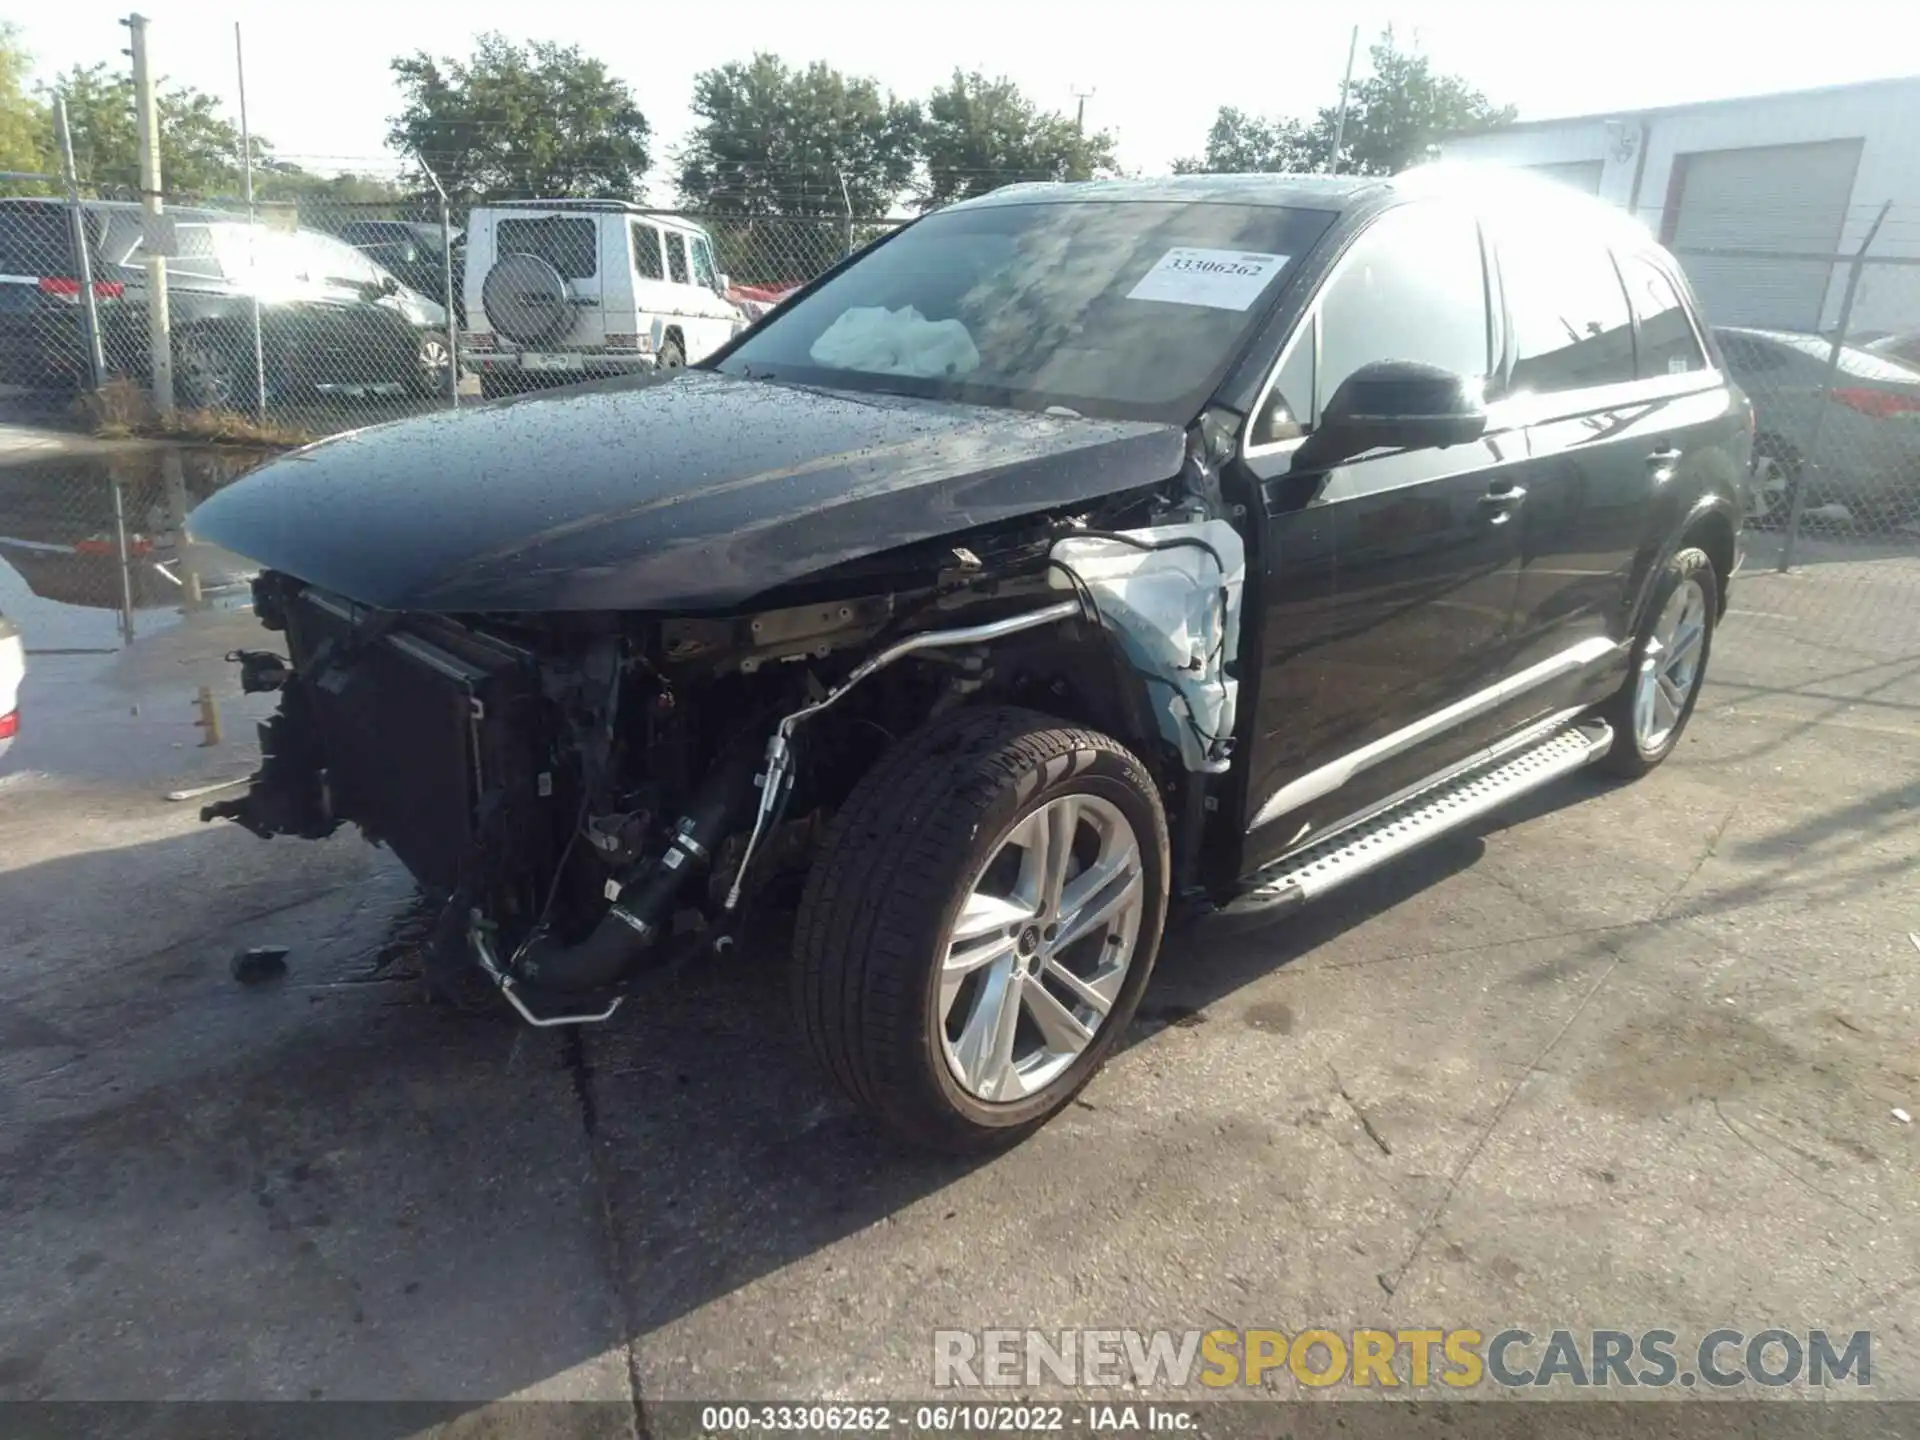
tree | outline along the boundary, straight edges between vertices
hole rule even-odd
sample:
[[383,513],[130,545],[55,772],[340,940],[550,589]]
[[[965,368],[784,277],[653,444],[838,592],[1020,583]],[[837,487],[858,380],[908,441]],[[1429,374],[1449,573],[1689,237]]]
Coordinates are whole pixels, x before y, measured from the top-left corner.
[[[1351,87],[1339,169],[1344,173],[1393,174],[1425,159],[1429,147],[1450,135],[1512,123],[1513,107],[1496,107],[1460,77],[1435,73],[1427,56],[1398,48],[1390,27],[1369,50],[1370,72]],[[1222,106],[1209,133],[1205,156],[1175,162],[1176,172],[1318,171],[1327,169],[1338,120],[1338,106],[1322,108],[1311,125],[1295,119],[1264,119]]]
[[1269,119],[1248,114],[1236,108],[1222,106],[1209,132],[1204,157],[1175,160],[1174,173],[1297,173],[1324,168],[1327,147],[1320,142],[1317,132],[1295,119]]
[[254,192],[257,199],[269,202],[308,202],[320,205],[398,204],[432,198],[430,191],[424,197],[419,191],[380,177],[348,172],[331,175],[317,174],[289,161],[270,159],[255,167]]
[[[76,66],[57,79],[54,87],[66,100],[78,177],[98,188],[138,191],[139,159],[133,82],[130,75],[110,73],[104,62],[86,67]],[[166,87],[163,82],[156,97],[159,124],[162,184],[169,195],[232,195],[239,191],[243,152],[239,129],[224,117],[218,99],[190,87]],[[270,147],[257,135],[252,137],[256,165],[263,161]],[[48,136],[49,150],[58,143]]]
[[398,151],[425,157],[451,196],[466,203],[498,198],[636,198],[650,162],[650,127],[627,85],[577,47],[541,42],[519,47],[497,32],[479,36],[470,61],[421,53],[395,59],[391,66],[405,103],[390,123],[387,142]]
[[57,167],[57,159],[47,151],[48,118],[44,104],[27,90],[26,78],[31,69],[31,58],[20,42],[18,28],[10,23],[0,22],[0,169],[41,174]]
[[769,53],[756,53],[750,62],[732,62],[695,76],[691,108],[699,122],[677,155],[679,189],[686,202],[697,208],[744,216],[877,217],[886,214],[913,176],[921,117],[917,106],[882,93],[873,80],[846,76],[820,61],[796,70]]
[[1005,76],[990,81],[977,71],[967,74],[956,70],[949,84],[933,93],[927,104],[923,149],[927,170],[927,189],[921,203],[925,210],[984,193],[1005,184],[1027,181],[1090,180],[1096,171],[1115,168],[1113,136],[1103,130],[1089,135],[1074,121],[1056,112],[1043,112]]
[[[1390,175],[1426,159],[1428,147],[1451,135],[1510,124],[1516,113],[1512,106],[1496,107],[1461,77],[1435,73],[1427,56],[1398,49],[1390,27],[1369,50],[1371,73],[1353,85],[1342,147],[1341,170],[1357,174]],[[1326,137],[1329,150],[1338,108],[1322,109],[1316,129]]]

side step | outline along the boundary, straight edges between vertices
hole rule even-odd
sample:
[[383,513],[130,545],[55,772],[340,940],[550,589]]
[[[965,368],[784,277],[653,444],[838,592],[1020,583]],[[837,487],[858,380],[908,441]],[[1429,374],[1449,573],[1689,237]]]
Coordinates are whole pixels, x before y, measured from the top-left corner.
[[1605,754],[1614,739],[1611,727],[1598,720],[1563,727],[1516,753],[1497,756],[1424,789],[1369,818],[1278,859],[1257,874],[1250,890],[1223,908],[1224,913],[1239,915],[1286,908],[1314,899],[1397,858],[1444,833],[1482,817],[1518,797],[1588,765]]

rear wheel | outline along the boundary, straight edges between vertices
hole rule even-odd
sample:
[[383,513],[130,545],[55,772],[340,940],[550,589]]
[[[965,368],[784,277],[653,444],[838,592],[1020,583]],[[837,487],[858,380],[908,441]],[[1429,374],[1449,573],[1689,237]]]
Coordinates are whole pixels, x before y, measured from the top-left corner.
[[1747,518],[1750,524],[1771,526],[1783,524],[1790,511],[1794,494],[1801,482],[1802,466],[1796,453],[1783,442],[1764,436],[1756,443],[1751,475]]
[[211,328],[193,328],[182,332],[174,342],[173,370],[177,398],[187,409],[234,410],[241,408],[250,368],[242,366],[236,340]]
[[1600,711],[1615,731],[1612,745],[1600,764],[1614,774],[1633,779],[1649,772],[1673,752],[1695,708],[1709,657],[1718,611],[1719,581],[1709,556],[1698,548],[1686,547],[1672,557],[1655,588],[1640,632],[1636,638],[1627,681]]
[[1138,760],[1111,738],[1027,711],[995,708],[940,721],[894,749],[860,782],[841,811],[808,878],[796,925],[795,990],[800,1020],[819,1059],[853,1100],[906,1139],[951,1151],[1008,1143],[1032,1131],[1071,1100],[1123,1036],[1151,972],[1166,911],[1167,842],[1165,818],[1151,777]]
[[419,337],[416,350],[416,365],[411,387],[419,398],[447,397],[452,355],[444,335],[430,332]]
[[684,368],[686,362],[683,349],[679,340],[675,338],[668,338],[663,343],[658,354],[656,368],[662,372]]

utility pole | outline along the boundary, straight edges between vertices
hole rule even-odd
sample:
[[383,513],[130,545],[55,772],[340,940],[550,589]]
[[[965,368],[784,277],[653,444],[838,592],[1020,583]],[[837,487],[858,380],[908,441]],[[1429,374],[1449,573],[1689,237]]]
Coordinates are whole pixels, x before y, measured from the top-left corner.
[[1357,49],[1359,26],[1355,25],[1352,30],[1349,51],[1342,83],[1332,150],[1328,166],[1329,174],[1338,174],[1348,110],[1352,75]]
[[147,274],[148,323],[153,399],[157,410],[164,415],[172,413],[174,405],[166,260],[162,251],[172,248],[165,244],[157,109],[147,49],[146,17],[134,13],[123,22],[130,29],[143,212],[143,249]]
[[1077,99],[1076,120],[1076,132],[1084,135],[1084,120],[1086,101],[1098,92],[1091,89],[1085,92],[1070,89],[1070,93]]

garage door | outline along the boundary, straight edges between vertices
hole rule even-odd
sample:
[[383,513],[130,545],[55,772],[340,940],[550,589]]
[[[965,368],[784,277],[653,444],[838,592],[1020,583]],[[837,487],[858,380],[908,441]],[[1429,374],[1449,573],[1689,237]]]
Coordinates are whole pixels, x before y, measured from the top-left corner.
[[1818,330],[1833,267],[1820,261],[1748,259],[1688,253],[1706,248],[1833,254],[1838,248],[1862,147],[1858,138],[1828,142],[1690,153],[1677,156],[1664,237],[1678,253],[1713,323]]
[[1543,163],[1525,167],[1533,172],[1572,186],[1590,194],[1598,194],[1604,167],[1604,160],[1595,160]]

